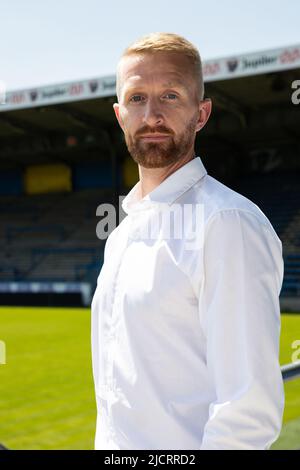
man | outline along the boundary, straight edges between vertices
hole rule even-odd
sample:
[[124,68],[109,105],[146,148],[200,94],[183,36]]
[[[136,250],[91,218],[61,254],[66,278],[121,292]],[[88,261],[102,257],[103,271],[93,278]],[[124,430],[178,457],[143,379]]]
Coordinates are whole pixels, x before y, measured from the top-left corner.
[[[92,304],[92,358],[98,412],[95,449],[268,449],[280,433],[284,403],[283,383],[278,358],[280,327],[279,297],[283,273],[281,243],[267,218],[256,205],[208,175],[199,157],[194,154],[195,135],[205,125],[211,113],[211,101],[203,98],[204,89],[199,53],[191,43],[176,34],[154,33],[141,39],[125,50],[118,66],[117,77],[118,103],[114,104],[114,111],[125,136],[127,147],[139,170],[139,181],[124,199],[122,205],[127,215],[109,237],[105,247],[104,262]],[[169,213],[174,216],[167,224]]]

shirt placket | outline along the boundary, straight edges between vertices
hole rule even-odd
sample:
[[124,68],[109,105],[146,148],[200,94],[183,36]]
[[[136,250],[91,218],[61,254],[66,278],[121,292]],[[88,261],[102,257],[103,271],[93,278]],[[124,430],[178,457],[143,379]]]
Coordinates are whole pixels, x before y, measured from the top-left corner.
[[140,233],[141,225],[145,219],[143,219],[142,214],[130,214],[130,222],[127,239],[120,255],[120,259],[115,273],[112,298],[111,314],[110,318],[108,331],[106,337],[107,358],[106,363],[106,389],[108,406],[107,413],[111,437],[116,438],[111,411],[112,404],[118,400],[118,396],[116,383],[114,375],[114,361],[117,343],[117,329],[120,312],[121,294],[121,290],[119,285],[120,273],[125,253],[130,243],[138,238]]
[[108,424],[110,429],[110,433],[112,438],[116,437],[112,418],[111,407],[118,399],[117,395],[116,384],[114,376],[114,362],[117,343],[117,326],[121,292],[119,286],[120,273],[125,253],[129,243],[128,236],[126,242],[121,252],[119,262],[115,272],[113,290],[112,296],[111,313],[109,321],[109,325],[105,343],[107,352],[106,359],[106,364],[105,375],[107,402],[108,403],[107,412]]

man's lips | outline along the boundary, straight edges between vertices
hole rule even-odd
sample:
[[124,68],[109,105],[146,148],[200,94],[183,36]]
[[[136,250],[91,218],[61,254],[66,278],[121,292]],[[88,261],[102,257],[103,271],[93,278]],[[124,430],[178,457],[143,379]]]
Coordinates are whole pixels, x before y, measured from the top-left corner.
[[143,135],[139,137],[142,139],[148,141],[158,141],[167,139],[171,135],[163,134],[150,134],[148,135]]

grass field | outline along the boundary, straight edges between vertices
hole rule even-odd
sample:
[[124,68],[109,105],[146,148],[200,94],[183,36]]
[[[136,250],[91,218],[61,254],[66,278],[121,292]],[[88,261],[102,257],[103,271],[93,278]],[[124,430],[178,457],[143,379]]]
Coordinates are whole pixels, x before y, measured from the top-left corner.
[[[0,339],[6,342],[6,365],[0,365],[0,442],[12,449],[93,449],[96,414],[91,364],[90,337],[90,309],[24,308],[0,307]],[[285,383],[286,404],[282,432],[272,449],[300,449],[300,379]],[[280,358],[281,365],[291,362],[291,343],[296,339],[300,339],[300,315],[282,315],[282,328]]]

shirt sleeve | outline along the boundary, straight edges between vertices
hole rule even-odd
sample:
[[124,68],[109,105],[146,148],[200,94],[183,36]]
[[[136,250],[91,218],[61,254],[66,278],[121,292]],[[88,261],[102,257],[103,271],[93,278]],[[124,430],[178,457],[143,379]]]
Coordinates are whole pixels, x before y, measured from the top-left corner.
[[207,341],[207,369],[216,397],[209,407],[209,416],[204,431],[201,449],[268,449],[277,438],[281,429],[284,404],[284,393],[282,376],[279,361],[280,316],[279,295],[281,289],[283,273],[282,246],[280,241],[268,220],[243,210],[234,209],[217,212],[208,223],[204,244],[204,278],[199,303],[199,313]]

